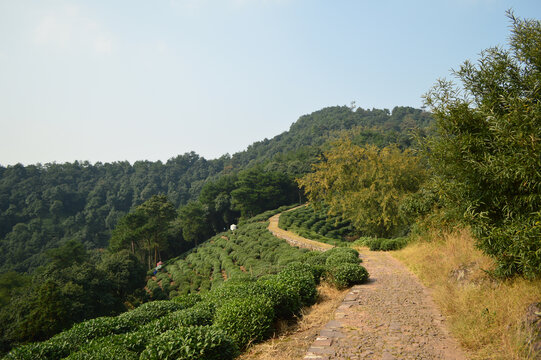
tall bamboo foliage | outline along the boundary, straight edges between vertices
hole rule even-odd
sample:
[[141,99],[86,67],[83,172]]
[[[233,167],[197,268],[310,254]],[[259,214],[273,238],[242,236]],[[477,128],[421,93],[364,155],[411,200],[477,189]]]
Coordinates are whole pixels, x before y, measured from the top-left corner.
[[541,274],[541,23],[537,20],[518,19],[509,11],[512,28],[508,49],[495,47],[483,51],[477,63],[466,61],[453,75],[461,82],[457,85],[450,81],[441,80],[426,94],[426,102],[430,107],[437,122],[436,134],[425,141],[425,153],[436,176],[440,191],[447,205],[458,208],[474,231],[480,248],[497,259],[499,274],[508,276],[517,273],[532,277]]

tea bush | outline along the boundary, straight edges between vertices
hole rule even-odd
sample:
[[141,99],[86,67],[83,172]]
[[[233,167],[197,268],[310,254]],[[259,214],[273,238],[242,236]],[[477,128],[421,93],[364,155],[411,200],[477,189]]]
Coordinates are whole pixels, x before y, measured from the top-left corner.
[[356,257],[358,259],[359,255],[358,251],[350,247],[335,247],[323,253],[322,256],[326,257],[327,258],[332,255],[339,253],[341,254],[345,253],[349,253]]
[[88,346],[86,346],[81,350],[77,352],[71,354],[64,359],[69,360],[135,360],[139,359],[139,355],[136,353],[129,350],[122,346],[111,344],[97,343],[93,343]]
[[96,340],[96,342],[110,343],[116,345],[122,346],[128,350],[133,352],[140,353],[146,348],[150,340],[159,335],[154,329],[150,328],[144,326],[136,331],[131,332],[127,333],[108,337]]
[[281,281],[276,275],[270,275],[258,281],[260,286],[261,292],[269,298],[273,306],[276,318],[287,318],[300,312],[301,306],[301,298],[294,285],[284,281]]
[[302,306],[310,306],[314,304],[317,298],[317,293],[316,284],[313,273],[313,268],[307,264],[297,263],[292,263],[279,273],[277,277],[279,280],[294,287],[299,294]]
[[368,246],[371,251],[384,251],[399,250],[407,245],[407,238],[395,238],[391,239],[379,238],[373,238],[365,241],[365,245]]
[[152,321],[171,312],[181,310],[186,307],[183,304],[172,301],[164,300],[158,300],[146,303],[131,311],[121,314],[115,318],[121,323],[118,324],[127,330],[135,330],[140,326]]
[[167,359],[190,360],[226,360],[233,359],[238,353],[235,343],[228,337],[224,331],[215,327],[205,326],[194,326],[192,327],[184,327],[174,330],[169,330],[153,339],[144,351],[140,355],[140,360],[158,360]]
[[181,304],[182,308],[189,308],[200,302],[202,298],[200,294],[188,294],[184,295],[178,296],[171,300],[175,302]]
[[[7,355],[6,359],[61,359],[67,356],[71,359],[126,359],[189,358],[228,359],[234,357],[238,348],[243,349],[251,343],[265,339],[270,333],[274,320],[299,314],[302,307],[312,305],[317,299],[316,285],[327,268],[333,267],[332,280],[338,287],[359,282],[360,275],[351,270],[343,269],[337,263],[359,256],[355,250],[348,248],[337,248],[321,253],[293,247],[271,235],[266,228],[267,224],[254,222],[241,227],[234,232],[221,234],[181,257],[169,261],[156,277],[163,286],[151,279],[148,283],[154,299],[162,292],[165,297],[167,290],[174,296],[173,300],[154,300],[116,317],[103,317],[82,322],[44,342],[26,345],[15,349]],[[308,223],[314,225],[320,220],[308,219]]]
[[159,333],[169,330],[173,330],[182,327],[200,325],[211,325],[214,317],[214,311],[204,306],[200,306],[199,304],[189,308],[170,313],[154,321],[149,323],[142,327],[143,332],[147,329],[150,331],[154,330]]
[[204,296],[205,300],[214,303],[218,307],[220,307],[224,301],[230,300],[238,298],[242,298],[247,296],[259,294],[261,290],[256,283],[252,282],[235,280],[231,280],[226,282],[221,286],[214,289],[210,292]]
[[329,268],[335,267],[339,265],[348,263],[353,264],[357,264],[361,263],[359,257],[350,252],[336,252],[331,254],[327,258],[325,263],[328,269]]
[[351,286],[355,284],[361,284],[367,281],[369,275],[367,271],[363,266],[351,263],[345,263],[336,266],[328,270],[328,279],[339,289],[343,289]]
[[57,342],[67,342],[74,345],[78,345],[83,344],[95,338],[126,332],[130,328],[116,317],[101,317],[82,322],[74,325],[73,327],[57,335],[51,339]]
[[269,335],[274,317],[274,312],[273,307],[269,298],[263,295],[252,295],[246,297],[233,299],[226,301],[217,309],[215,321],[215,326],[224,330],[227,335],[231,338],[240,349],[246,348],[249,344],[263,340]]
[[338,246],[343,245],[346,236],[353,236],[353,229],[350,222],[342,220],[339,216],[328,216],[326,207],[318,210],[314,209],[312,205],[308,205],[291,211],[282,213],[280,217],[279,224],[280,228],[294,232],[301,236],[314,240]]
[[47,341],[38,343],[32,343],[18,347],[10,351],[3,359],[16,360],[36,360],[34,359],[53,360],[60,359],[66,356],[77,347],[76,346],[64,341],[55,341],[51,339]]

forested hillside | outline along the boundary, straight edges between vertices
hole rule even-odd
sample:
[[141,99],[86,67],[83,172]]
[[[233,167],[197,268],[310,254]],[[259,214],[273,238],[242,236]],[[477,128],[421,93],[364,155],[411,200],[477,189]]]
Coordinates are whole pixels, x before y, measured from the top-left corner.
[[[206,196],[197,203],[193,203],[184,211],[185,219],[196,217],[212,223],[209,229],[196,229],[194,236],[187,227],[197,225],[177,223],[177,229],[171,234],[180,244],[177,249],[185,249],[183,234],[188,236],[185,240],[194,243],[224,229],[226,223],[236,222],[240,215],[251,216],[261,211],[299,199],[299,193],[292,180],[310,171],[310,165],[322,151],[321,147],[330,139],[345,131],[353,131],[355,143],[384,146],[395,142],[406,148],[412,143],[408,132],[414,128],[426,128],[432,119],[428,113],[408,107],[395,107],[391,113],[387,110],[352,108],[343,105],[323,109],[302,117],[287,131],[269,140],[254,143],[245,151],[211,160],[207,160],[192,152],[172,158],[165,163],[148,161],[103,163],[76,162],[72,163],[0,167],[0,272],[12,270],[25,272],[45,263],[43,251],[57,247],[71,239],[80,241],[89,249],[107,247],[112,231],[122,217],[154,195],[163,194],[177,208],[182,208],[192,200],[197,200],[201,191],[207,184]],[[254,182],[265,181],[282,187],[282,195],[278,198],[272,193],[262,194],[254,191]],[[277,200],[265,208],[260,204],[262,199]],[[256,165],[260,166],[258,171],[243,173],[241,172]],[[236,197],[230,197],[234,189]],[[262,177],[261,173],[269,173]]]
[[[256,142],[248,147],[245,151],[237,153],[232,157],[233,163],[244,165],[269,161],[276,166],[285,159],[290,159],[292,154],[313,154],[330,139],[334,138],[343,130],[355,129],[356,137],[359,143],[381,146],[397,143],[404,147],[412,146],[412,140],[410,133],[412,129],[426,129],[432,121],[431,115],[427,112],[409,107],[395,107],[391,112],[386,109],[379,109],[365,110],[361,108],[342,106],[326,108],[308,115],[301,116],[296,122],[292,124],[289,130],[271,139]],[[302,165],[309,166],[306,162]]]
[[76,162],[72,163],[23,166],[19,165],[0,168],[0,270],[5,271],[9,270],[26,271],[44,263],[41,254],[44,250],[57,247],[67,239],[78,239],[88,248],[107,247],[111,231],[122,216],[154,195],[162,193],[178,207],[197,196],[205,179],[222,172],[228,161],[227,157],[209,161],[193,153],[178,156],[169,160],[165,164],[160,162],[138,161],[132,165],[128,162],[102,163],[93,164]]

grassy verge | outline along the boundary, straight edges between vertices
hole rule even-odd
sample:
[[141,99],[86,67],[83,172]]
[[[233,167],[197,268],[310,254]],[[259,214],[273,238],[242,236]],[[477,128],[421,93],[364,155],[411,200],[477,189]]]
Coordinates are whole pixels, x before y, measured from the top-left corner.
[[531,303],[541,301],[541,280],[530,281],[519,278],[504,280],[494,279],[484,270],[490,270],[493,265],[492,260],[474,247],[474,241],[466,230],[438,238],[434,237],[431,242],[419,241],[391,254],[405,263],[432,292],[434,299],[448,319],[450,330],[468,353],[471,359],[531,359],[536,358],[524,344],[527,336],[522,325],[527,306]]

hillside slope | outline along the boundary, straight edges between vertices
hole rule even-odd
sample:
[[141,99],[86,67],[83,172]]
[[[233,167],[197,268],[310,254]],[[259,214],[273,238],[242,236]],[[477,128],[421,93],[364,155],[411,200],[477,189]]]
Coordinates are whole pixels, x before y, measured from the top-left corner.
[[133,165],[128,162],[98,163],[79,162],[60,164],[0,166],[0,272],[15,270],[21,272],[30,271],[44,263],[43,251],[57,247],[69,239],[79,240],[89,249],[107,246],[111,231],[122,216],[156,194],[165,194],[177,208],[197,198],[204,183],[209,180],[259,164],[264,165],[266,170],[276,170],[296,177],[310,170],[310,165],[321,151],[321,146],[339,132],[357,129],[355,133],[357,142],[384,145],[390,142],[398,142],[405,146],[409,145],[408,130],[414,127],[425,128],[432,120],[429,114],[420,110],[407,107],[395,107],[393,111],[353,109],[346,106],[337,106],[323,109],[302,117],[287,131],[273,138],[254,143],[245,150],[232,156],[226,155],[214,160],[207,160],[192,152],[172,158],[165,162],[136,161]]

